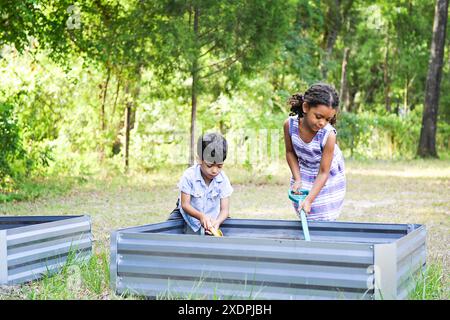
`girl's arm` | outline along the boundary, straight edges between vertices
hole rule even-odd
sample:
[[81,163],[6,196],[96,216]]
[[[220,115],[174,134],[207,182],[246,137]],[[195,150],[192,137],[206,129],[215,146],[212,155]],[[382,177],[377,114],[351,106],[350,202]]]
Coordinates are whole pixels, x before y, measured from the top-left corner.
[[298,163],[298,159],[294,151],[290,135],[289,134],[289,117],[284,123],[284,137],[286,153],[286,159],[289,166],[292,174],[295,181],[295,185],[296,185],[294,191],[296,191],[295,189],[297,189],[301,187],[301,180],[300,169]]
[[191,195],[183,192],[181,192],[181,206],[184,211],[191,216],[199,220],[200,221],[202,226],[207,230],[212,226],[211,220],[203,213],[194,208],[190,203]]
[[320,192],[328,179],[332,161],[333,159],[334,150],[336,142],[336,135],[334,132],[330,132],[326,143],[323,150],[322,157],[320,164],[319,172],[317,176],[309,193],[304,202],[304,208],[307,213],[309,213],[311,205],[316,197]]

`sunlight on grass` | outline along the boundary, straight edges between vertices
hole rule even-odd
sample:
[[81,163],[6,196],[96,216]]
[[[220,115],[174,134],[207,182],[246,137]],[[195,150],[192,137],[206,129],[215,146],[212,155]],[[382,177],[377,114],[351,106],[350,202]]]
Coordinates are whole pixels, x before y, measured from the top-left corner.
[[[91,177],[81,183],[62,181],[51,184],[45,181],[34,188],[41,189],[40,195],[32,200],[0,203],[0,215],[71,215],[88,214],[92,219],[95,253],[87,263],[78,265],[83,284],[75,291],[68,290],[68,270],[52,277],[16,288],[0,291],[0,299],[122,299],[109,290],[109,233],[115,229],[164,221],[175,206],[178,194],[177,183],[186,167],[177,166],[143,174],[131,172],[127,175],[104,175],[102,180]],[[384,161],[362,161],[348,160],[346,164],[347,172],[347,191],[343,210],[338,221],[425,224],[427,231],[427,264],[431,266],[439,261],[441,271],[433,272],[433,266],[425,284],[425,299],[448,297],[448,290],[442,289],[442,283],[447,283],[450,266],[448,256],[448,244],[450,240],[450,196],[448,192],[450,185],[450,170],[448,161],[438,160]],[[233,184],[234,192],[231,198],[230,216],[234,218],[285,219],[293,220],[298,219],[287,196],[290,174],[289,169],[283,161],[264,167],[253,168],[225,166],[225,171]]]
[[347,174],[357,174],[369,176],[373,176],[388,177],[386,176],[394,177],[417,178],[450,178],[450,166],[447,168],[429,168],[425,169],[415,168],[401,170],[371,169],[360,169],[356,168],[347,170]]

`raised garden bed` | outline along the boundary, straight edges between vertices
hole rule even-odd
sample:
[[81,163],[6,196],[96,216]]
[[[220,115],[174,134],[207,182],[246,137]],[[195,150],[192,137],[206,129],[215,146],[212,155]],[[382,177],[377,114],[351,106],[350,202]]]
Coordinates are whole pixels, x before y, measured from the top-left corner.
[[304,241],[300,221],[241,219],[227,219],[221,227],[225,237],[217,237],[183,234],[184,221],[181,219],[114,231],[111,236],[110,284],[117,294],[127,293],[156,298],[255,299],[405,299],[414,287],[417,274],[424,269],[426,260],[426,226],[412,224],[389,224],[333,222],[309,222],[311,242]]
[[78,261],[88,258],[91,254],[92,245],[91,236],[91,220],[89,216],[1,216],[0,221],[0,285],[10,285],[19,284],[40,278],[43,274],[47,274],[58,271],[65,263],[69,254],[73,254]]

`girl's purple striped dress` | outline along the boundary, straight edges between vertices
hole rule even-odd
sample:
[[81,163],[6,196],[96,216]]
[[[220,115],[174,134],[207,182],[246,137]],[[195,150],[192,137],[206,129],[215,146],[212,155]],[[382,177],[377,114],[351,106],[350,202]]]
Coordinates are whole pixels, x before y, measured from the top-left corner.
[[[308,220],[332,221],[338,218],[344,201],[346,186],[345,169],[343,156],[341,151],[336,143],[328,180],[312,204],[310,214],[306,216]],[[336,132],[335,128],[329,123],[323,128],[317,132],[311,142],[305,143],[299,136],[299,120],[298,116],[291,116],[289,119],[289,132],[293,146],[299,162],[301,177],[302,189],[311,190],[313,184],[318,174],[322,157],[322,152],[327,140],[329,133],[332,131]],[[296,212],[298,215],[298,204],[293,203]],[[291,187],[295,181],[291,176]]]

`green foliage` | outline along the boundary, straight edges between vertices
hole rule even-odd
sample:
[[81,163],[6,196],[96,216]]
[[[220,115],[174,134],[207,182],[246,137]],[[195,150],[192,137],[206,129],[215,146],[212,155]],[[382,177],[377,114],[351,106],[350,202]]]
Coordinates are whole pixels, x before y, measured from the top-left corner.
[[292,19],[291,26],[285,40],[284,44],[279,50],[278,54],[274,60],[273,67],[268,70],[275,88],[283,90],[297,91],[299,87],[321,80],[321,76],[319,68],[314,68],[310,66],[320,65],[321,57],[323,51],[318,42],[321,36],[320,32],[324,26],[324,19],[322,10],[317,3],[309,1],[298,1],[295,8],[291,9],[295,14]]
[[58,196],[65,194],[77,186],[81,185],[86,182],[86,179],[79,177],[75,178],[67,177],[56,177],[34,178],[32,179],[23,177],[14,181],[14,185],[4,193],[0,193],[0,203],[16,201],[31,201],[39,198],[46,197],[46,198]]
[[[158,62],[154,68],[154,74],[160,78],[163,83],[171,76],[179,79],[177,95],[189,99],[189,105],[199,97],[199,101],[207,95],[212,95],[215,100],[223,94],[232,95],[245,75],[255,74],[264,66],[271,62],[278,52],[278,45],[283,42],[289,28],[289,21],[295,1],[271,1],[267,2],[229,1],[173,1],[141,2],[138,8],[139,12],[152,17],[155,22],[156,29],[149,37],[155,49],[152,57]],[[146,18],[140,16],[145,22]],[[168,70],[173,70],[168,75]]]
[[[432,1],[419,0],[409,1],[387,1],[381,0],[368,3],[362,3],[355,2],[350,13],[349,22],[341,39],[338,39],[334,53],[336,64],[332,71],[332,77],[330,81],[338,84],[340,80],[342,55],[345,47],[351,48],[350,55],[347,67],[348,84],[352,102],[345,106],[352,110],[372,111],[379,105],[384,105],[388,96],[392,105],[392,109],[401,108],[412,110],[418,105],[423,104],[424,98],[424,86],[428,64],[428,59],[430,51],[431,35],[434,7]],[[444,89],[441,94],[446,94]]]
[[0,8],[0,23],[2,30],[0,34],[0,45],[4,45],[6,43],[13,43],[16,47],[21,49],[25,47],[29,44],[29,37],[32,36],[36,37],[44,28],[48,21],[47,20],[42,10],[42,4],[38,4],[42,1],[24,1],[4,0]]
[[24,151],[21,143],[20,130],[13,112],[13,106],[10,104],[0,102],[0,145],[2,145],[2,150],[0,153],[0,191],[4,188],[8,187],[8,177],[14,177],[16,174],[15,166],[17,162],[24,158]]
[[[157,168],[173,162],[181,166],[188,162],[192,89],[197,93],[197,133],[215,130],[227,134],[242,157],[238,164],[254,167],[264,165],[263,159],[255,163],[249,157],[253,137],[269,146],[275,144],[281,159],[284,153],[282,124],[289,112],[286,102],[291,93],[305,90],[313,81],[327,80],[339,88],[343,48],[351,48],[347,69],[349,98],[341,102],[345,110],[338,122],[338,142],[348,158],[414,158],[419,133],[433,17],[432,3],[426,0],[361,2],[341,0],[339,9],[334,7],[335,1],[318,2],[302,0],[258,2],[238,1],[157,1],[109,0],[73,2],[64,0],[58,2],[22,1],[5,1],[0,10],[0,21],[4,31],[1,35],[0,82],[1,126],[4,149],[0,157],[0,171],[5,199],[19,199],[13,188],[23,177],[68,176],[86,179],[93,175],[121,173],[124,166],[125,108],[131,106],[131,139],[129,157],[131,165],[136,171]],[[445,64],[443,72],[437,136],[438,152],[446,158],[449,153],[449,80],[449,65]],[[331,49],[324,46],[332,26],[336,26],[336,43]],[[68,22],[76,16],[81,24],[69,29]],[[199,10],[198,30],[194,30],[195,9]],[[391,102],[393,112],[386,112],[386,94]],[[328,71],[327,79],[321,79],[324,62]],[[193,89],[192,78],[197,74],[197,87]],[[75,4],[80,11],[68,10]]]
[[[132,106],[130,161],[135,174],[173,165],[159,180],[173,178],[173,172],[182,172],[188,160],[192,92],[198,93],[197,132],[220,131],[228,137],[232,151],[228,164],[233,168],[243,169],[247,174],[237,174],[239,180],[262,184],[274,181],[273,169],[280,158],[285,165],[282,125],[289,112],[286,101],[293,92],[304,91],[311,82],[325,80],[339,87],[344,48],[351,49],[347,68],[348,96],[341,104],[346,111],[338,117],[338,143],[347,158],[372,159],[409,159],[415,157],[419,136],[426,74],[428,65],[433,21],[433,0],[392,1],[311,1],[307,0],[271,1],[162,0],[148,1],[126,0],[48,1],[26,0],[3,0],[0,9],[0,144],[0,203],[33,199],[63,194],[94,176],[113,176],[123,173],[125,107]],[[78,292],[67,288],[68,270],[29,287],[26,297],[31,299],[64,298],[100,298],[108,286],[108,258],[105,254],[92,257],[86,264],[68,263],[80,267],[83,284]],[[437,134],[438,154],[450,159],[450,64],[446,63],[443,70]],[[442,269],[430,265],[427,273],[416,289],[414,299],[449,298],[442,286]],[[276,159],[268,159],[259,150],[252,156],[255,144],[276,148]],[[326,41],[332,30],[337,32],[334,46],[326,49]],[[75,17],[80,25],[69,29],[68,22]],[[193,28],[196,8],[198,12],[198,29]],[[345,15],[341,7],[334,8],[335,3],[348,6]],[[328,71],[326,79],[322,79],[324,66]],[[393,111],[386,112],[387,99]],[[445,62],[450,53],[447,44]],[[71,11],[74,4],[80,11]],[[193,88],[193,77],[198,80]]]
[[[367,112],[358,114],[348,113],[344,112],[339,115],[337,123],[338,137],[338,144],[346,156],[354,158],[379,159],[410,159],[415,157],[417,149],[417,142],[419,138],[421,122],[421,113],[417,111],[409,114],[402,118],[394,114],[389,114],[371,113]],[[437,143],[438,149],[445,154],[449,149],[448,142],[450,138],[450,124],[443,122],[439,122],[438,127]]]

